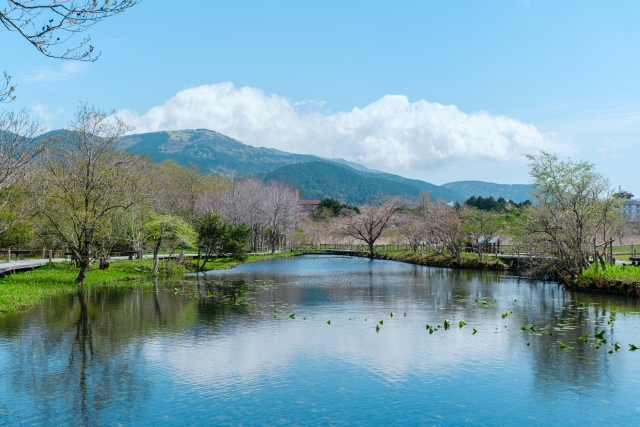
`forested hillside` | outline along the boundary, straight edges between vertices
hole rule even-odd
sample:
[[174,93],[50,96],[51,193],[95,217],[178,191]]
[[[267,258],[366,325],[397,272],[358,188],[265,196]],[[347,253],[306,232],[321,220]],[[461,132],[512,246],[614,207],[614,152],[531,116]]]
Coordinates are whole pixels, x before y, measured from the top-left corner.
[[[419,186],[379,177],[375,174],[364,176],[354,170],[323,162],[310,162],[306,163],[285,166],[275,171],[266,174],[262,177],[267,182],[273,180],[283,181],[298,189],[302,198],[307,199],[323,199],[327,197],[332,197],[349,204],[361,204],[374,200],[379,193],[385,196],[407,196],[413,198],[418,196],[423,189]],[[441,199],[448,200],[450,195],[456,195],[448,191],[442,191],[436,186],[432,186],[436,189],[431,195],[433,199]]]
[[512,200],[515,202],[523,202],[527,200],[533,201],[533,197],[531,196],[532,186],[528,184],[501,184],[479,181],[458,181],[444,184],[441,186],[460,194],[466,199],[472,196],[492,197],[497,200],[502,197],[506,200]]

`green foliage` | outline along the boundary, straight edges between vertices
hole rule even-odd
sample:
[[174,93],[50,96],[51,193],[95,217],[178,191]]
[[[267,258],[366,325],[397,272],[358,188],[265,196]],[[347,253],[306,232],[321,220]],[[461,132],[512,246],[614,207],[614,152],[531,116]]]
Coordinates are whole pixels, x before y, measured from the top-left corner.
[[239,260],[246,260],[247,246],[249,242],[250,230],[243,224],[235,226],[224,220],[216,212],[210,212],[197,220],[196,225],[196,229],[198,237],[198,247],[205,250],[205,254],[202,265],[198,265],[198,270],[203,270],[208,261],[212,258],[215,258],[222,254],[229,255],[234,259]]
[[326,198],[321,201],[319,205],[311,211],[311,217],[316,221],[325,219],[331,217],[335,217],[347,211],[353,211],[360,214],[359,208],[355,206],[350,206],[337,200],[333,198]]

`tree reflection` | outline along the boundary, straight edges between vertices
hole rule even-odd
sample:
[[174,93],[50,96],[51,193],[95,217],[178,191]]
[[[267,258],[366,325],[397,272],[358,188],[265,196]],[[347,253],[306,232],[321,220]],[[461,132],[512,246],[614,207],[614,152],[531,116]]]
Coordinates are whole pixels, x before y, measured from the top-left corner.
[[166,331],[178,332],[190,326],[197,317],[197,304],[192,299],[180,298],[168,292],[160,292],[157,281],[151,290],[147,287],[132,288],[125,292],[107,289],[97,291],[81,289],[74,295],[52,299],[41,307],[21,317],[23,333],[10,340],[12,350],[8,365],[12,368],[7,376],[0,377],[0,382],[10,381],[10,386],[21,405],[9,408],[7,419],[10,425],[28,419],[46,423],[55,421],[62,424],[99,425],[104,421],[130,423],[140,418],[146,401],[152,390],[152,381],[144,363],[145,343],[151,338]]

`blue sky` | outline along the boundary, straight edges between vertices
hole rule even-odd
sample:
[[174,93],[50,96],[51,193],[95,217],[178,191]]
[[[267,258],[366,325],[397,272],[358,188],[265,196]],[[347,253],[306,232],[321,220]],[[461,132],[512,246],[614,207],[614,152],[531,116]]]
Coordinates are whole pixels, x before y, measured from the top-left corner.
[[615,7],[603,2],[518,0],[437,2],[417,1],[232,2],[143,0],[139,5],[94,27],[89,33],[102,55],[95,63],[74,63],[45,58],[12,32],[0,32],[3,53],[0,68],[13,75],[18,97],[10,108],[28,107],[50,128],[65,126],[79,101],[117,111],[141,131],[199,127],[215,129],[247,143],[353,160],[374,168],[440,183],[456,180],[477,179],[498,182],[528,182],[524,153],[545,149],[573,158],[591,160],[615,183],[640,195],[640,185],[632,182],[640,160],[640,46],[640,2],[616,2]]

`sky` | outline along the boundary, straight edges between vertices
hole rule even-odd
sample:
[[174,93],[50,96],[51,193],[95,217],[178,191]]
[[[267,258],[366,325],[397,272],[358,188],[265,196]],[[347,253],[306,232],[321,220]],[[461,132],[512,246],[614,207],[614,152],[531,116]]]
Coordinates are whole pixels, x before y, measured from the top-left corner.
[[249,144],[354,161],[365,166],[438,184],[462,180],[480,180],[503,183],[528,183],[527,155],[543,150],[592,163],[615,184],[640,196],[640,182],[636,179],[640,157],[640,2],[503,0],[499,1],[358,1],[288,2],[190,0],[186,2],[143,0],[140,4],[91,28],[88,33],[101,56],[93,63],[68,62],[44,57],[17,34],[0,27],[0,71],[8,71],[17,87],[17,100],[1,108],[28,108],[49,130],[66,126],[81,101],[111,111],[141,132],[198,128],[212,129]]

